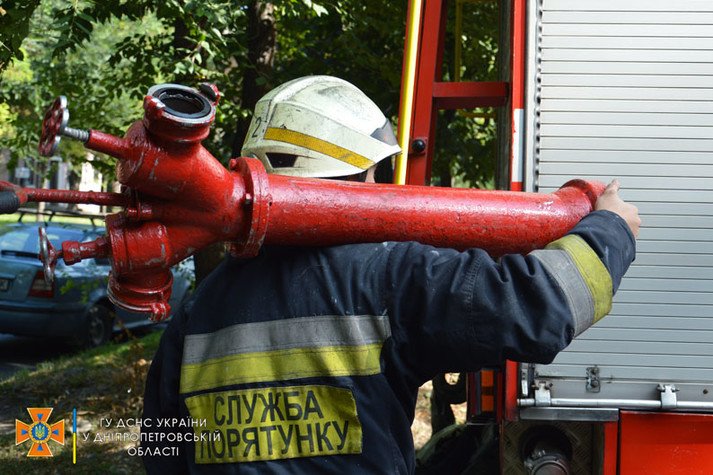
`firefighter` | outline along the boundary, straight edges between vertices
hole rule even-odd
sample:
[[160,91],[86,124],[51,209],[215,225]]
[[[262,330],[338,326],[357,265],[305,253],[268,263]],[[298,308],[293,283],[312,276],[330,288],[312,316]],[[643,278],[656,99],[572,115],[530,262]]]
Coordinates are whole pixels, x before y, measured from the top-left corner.
[[[620,200],[613,183],[596,203],[597,210],[582,219],[567,236],[527,255],[507,255],[496,261],[479,248],[462,252],[419,244],[390,242],[315,248],[265,247],[255,259],[227,258],[199,287],[190,301],[174,317],[165,332],[150,369],[146,385],[141,453],[148,473],[413,473],[415,460],[411,428],[418,388],[437,373],[473,371],[510,360],[548,363],[578,335],[610,311],[612,297],[634,257],[639,222],[637,208]],[[259,158],[270,172],[303,177],[344,178],[372,181],[376,164],[400,151],[389,122],[374,103],[353,85],[333,77],[315,76],[290,81],[270,92],[258,102],[242,154]],[[166,447],[175,448],[179,456],[162,456]]]

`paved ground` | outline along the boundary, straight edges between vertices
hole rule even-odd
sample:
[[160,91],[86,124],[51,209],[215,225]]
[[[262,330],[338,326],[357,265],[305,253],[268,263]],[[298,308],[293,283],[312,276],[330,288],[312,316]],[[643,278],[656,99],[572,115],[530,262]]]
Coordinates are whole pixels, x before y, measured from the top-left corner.
[[[57,338],[39,338],[21,337],[0,333],[0,381],[7,379],[14,373],[23,369],[32,369],[42,362],[74,353],[77,349]],[[166,323],[161,323],[133,331],[138,334],[144,334],[151,331],[156,331],[166,328]],[[115,334],[117,339],[120,335]]]
[[0,333],[0,381],[7,379],[16,372],[23,369],[30,369],[35,367],[39,363],[46,360],[52,359],[71,352],[71,349],[60,341],[49,338],[38,338],[18,337],[11,335]]

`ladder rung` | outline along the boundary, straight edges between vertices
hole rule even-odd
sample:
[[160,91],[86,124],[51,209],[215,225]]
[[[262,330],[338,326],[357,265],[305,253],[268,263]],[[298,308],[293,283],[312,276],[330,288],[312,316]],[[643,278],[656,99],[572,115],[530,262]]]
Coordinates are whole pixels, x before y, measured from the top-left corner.
[[506,105],[508,94],[508,82],[434,82],[433,87],[433,97],[435,106],[439,109],[470,109],[478,107],[494,107]]

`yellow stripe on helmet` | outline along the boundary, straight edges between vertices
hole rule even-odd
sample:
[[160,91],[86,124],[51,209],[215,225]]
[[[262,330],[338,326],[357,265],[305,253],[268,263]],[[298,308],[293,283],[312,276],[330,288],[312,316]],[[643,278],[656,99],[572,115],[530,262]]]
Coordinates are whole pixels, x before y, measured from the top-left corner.
[[303,147],[323,154],[361,169],[366,170],[376,163],[363,156],[347,149],[315,137],[303,133],[281,128],[268,127],[264,135],[265,140],[273,140]]

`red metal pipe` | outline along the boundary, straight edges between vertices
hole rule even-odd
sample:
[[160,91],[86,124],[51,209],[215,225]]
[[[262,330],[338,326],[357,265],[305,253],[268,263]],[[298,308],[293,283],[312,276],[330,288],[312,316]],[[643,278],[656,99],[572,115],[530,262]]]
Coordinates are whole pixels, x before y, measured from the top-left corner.
[[593,201],[604,189],[604,184],[574,181],[552,194],[523,193],[430,187],[385,185],[365,185],[357,183],[323,180],[310,180],[281,176],[270,176],[269,183],[272,200],[265,242],[269,244],[314,245],[331,245],[349,242],[416,241],[436,246],[463,249],[471,247],[483,248],[495,256],[510,253],[525,253],[545,245],[562,236],[593,208]]
[[116,206],[125,207],[130,204],[130,197],[119,193],[99,192],[85,192],[73,190],[42,189],[36,188],[24,188],[28,201],[35,202],[77,203],[82,203],[109,206]]
[[[199,143],[208,133],[218,95],[204,88],[207,96],[183,86],[167,85],[154,87],[144,101],[145,118],[133,124],[122,139],[93,130],[86,135],[85,147],[117,157],[117,178],[127,188],[123,194],[24,189],[0,184],[0,191],[15,193],[17,200],[5,195],[7,206],[26,200],[85,202],[126,206],[126,211],[106,217],[108,234],[93,244],[67,244],[62,250],[72,263],[88,257],[110,255],[112,262],[108,296],[125,309],[149,311],[158,319],[168,316],[171,281],[170,267],[207,245],[223,241],[231,242],[234,255],[254,256],[262,244],[321,246],[346,243],[414,240],[437,246],[459,248],[480,247],[495,255],[514,252],[526,253],[562,236],[591,210],[604,185],[575,180],[551,195],[413,186],[380,185],[268,175],[259,160],[248,158],[232,159],[228,171]],[[159,100],[163,93],[174,102],[187,97],[183,109],[188,118],[176,113]],[[43,143],[55,143],[54,137],[44,137]]]

